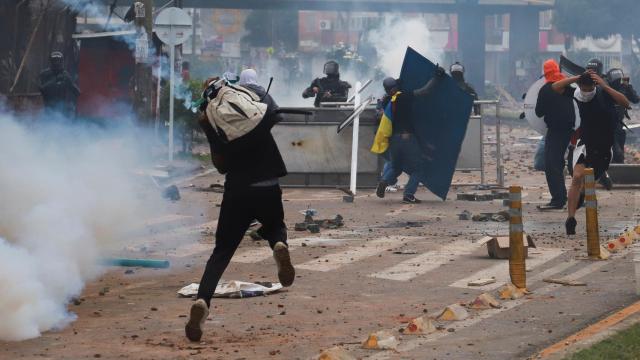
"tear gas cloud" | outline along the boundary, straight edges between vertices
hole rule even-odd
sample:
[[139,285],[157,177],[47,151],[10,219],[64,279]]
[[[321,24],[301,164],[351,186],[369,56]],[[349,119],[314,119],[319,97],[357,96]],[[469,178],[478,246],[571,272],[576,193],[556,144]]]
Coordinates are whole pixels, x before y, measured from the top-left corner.
[[367,41],[373,45],[377,50],[377,64],[387,76],[399,77],[402,64],[407,47],[411,47],[418,52],[433,62],[442,64],[443,49],[435,46],[431,33],[424,18],[411,18],[409,19],[396,15],[397,16],[385,17],[382,26],[369,32],[367,36]]
[[[377,80],[364,91],[363,96],[373,95],[378,96],[383,92],[380,75],[384,77],[388,76],[399,77],[402,64],[407,47],[411,47],[433,62],[443,64],[444,51],[440,46],[435,44],[425,18],[409,18],[395,14],[381,18],[381,23],[363,36],[363,41],[376,50],[376,55],[372,58],[363,59],[372,69],[369,74],[359,74],[355,71],[341,67],[341,79],[351,83],[350,95],[353,94],[356,81],[364,82],[370,79]],[[282,81],[291,70],[287,65],[273,57],[267,64],[266,73],[258,72],[260,84],[266,87],[270,76],[274,76],[274,84],[271,92],[278,103],[282,106],[313,106],[313,99],[302,99],[301,94],[314,78],[323,76],[322,71],[322,64],[329,59],[324,57],[306,68],[311,68],[312,75],[289,81]]]
[[140,141],[145,137],[126,126],[118,130],[90,129],[76,125],[44,125],[53,119],[50,115],[33,122],[15,118],[0,110],[0,213],[0,335],[0,340],[12,341],[33,338],[48,330],[64,327],[76,317],[66,309],[71,298],[80,294],[85,282],[100,275],[100,259],[118,247],[128,231],[162,202],[141,196],[139,180],[131,171],[144,165],[146,161],[140,155],[147,146]]

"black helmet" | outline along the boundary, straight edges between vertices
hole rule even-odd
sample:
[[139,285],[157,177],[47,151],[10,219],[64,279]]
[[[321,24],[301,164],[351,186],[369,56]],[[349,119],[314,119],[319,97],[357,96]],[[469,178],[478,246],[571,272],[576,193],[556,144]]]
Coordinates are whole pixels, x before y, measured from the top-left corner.
[[607,72],[606,77],[607,82],[611,85],[618,85],[624,77],[624,73],[622,69],[618,68],[613,68]]
[[398,86],[398,82],[395,78],[391,77],[388,77],[383,80],[383,86],[386,92],[389,93],[393,88],[397,88]]
[[603,72],[603,65],[602,61],[596,58],[595,58],[588,60],[586,67],[587,70],[592,70],[596,72],[596,74],[601,75]]
[[339,64],[335,61],[331,60],[331,61],[326,62],[324,66],[324,74],[329,75],[333,75],[338,76],[339,74]]
[[50,54],[49,58],[50,66],[51,64],[51,69],[56,72],[62,71],[64,67],[64,59],[63,54],[59,51],[55,51]]
[[465,70],[464,66],[458,62],[456,61],[455,63],[450,66],[450,73],[456,72],[460,72],[464,74]]

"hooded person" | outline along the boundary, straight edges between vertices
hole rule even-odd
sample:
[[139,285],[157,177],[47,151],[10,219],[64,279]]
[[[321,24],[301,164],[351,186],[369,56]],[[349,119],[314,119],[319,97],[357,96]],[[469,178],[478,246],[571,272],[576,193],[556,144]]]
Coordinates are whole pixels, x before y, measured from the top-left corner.
[[323,72],[326,76],[321,78],[317,78],[313,80],[310,86],[303,91],[302,97],[305,98],[315,97],[314,106],[319,107],[322,102],[346,102],[348,98],[348,92],[351,87],[351,85],[347,82],[340,80],[339,65],[336,61],[331,60],[325,63]]
[[[568,196],[568,216],[565,222],[566,233],[573,236],[577,224],[575,213],[584,198],[583,188],[585,171],[587,167],[593,169],[595,179],[598,180],[605,175],[612,157],[612,148],[614,141],[614,131],[617,120],[615,106],[618,105],[625,108],[629,108],[629,101],[625,95],[614,89],[592,69],[580,75],[557,81],[552,84],[552,89],[559,94],[571,99],[575,97],[577,101],[581,121],[574,137],[575,146],[570,159],[573,170],[571,186]],[[579,86],[575,89],[569,85],[574,84]]]
[[75,84],[69,73],[64,68],[64,56],[60,51],[55,51],[50,54],[49,59],[50,67],[41,72],[39,76],[39,88],[43,101],[45,109],[59,112],[68,118],[75,118],[76,100],[80,93],[79,89]]
[[[468,83],[466,81],[464,76],[465,70],[464,66],[460,62],[456,62],[450,66],[450,73],[451,77],[455,80],[459,87],[470,95],[475,99],[473,100],[478,100],[478,95],[474,88]],[[473,115],[480,115],[481,111],[480,105],[473,105]]]
[[567,201],[567,192],[564,173],[565,163],[565,153],[569,145],[575,122],[574,99],[560,95],[551,88],[555,82],[565,79],[565,77],[560,71],[558,63],[551,58],[543,63],[543,71],[545,79],[545,85],[540,89],[535,109],[536,115],[544,118],[547,129],[544,146],[544,154],[545,174],[551,198],[549,204],[537,206],[539,210],[563,209]]
[[281,190],[278,179],[287,174],[286,166],[271,132],[272,127],[282,119],[274,100],[255,82],[254,72],[247,72],[243,78],[244,85],[229,84],[225,79],[214,78],[206,81],[203,96],[208,100],[199,122],[209,142],[214,166],[225,176],[224,192],[215,237],[215,246],[203,272],[195,302],[191,307],[189,319],[185,327],[185,334],[190,341],[200,341],[203,333],[203,326],[210,309],[210,303],[220,279],[251,223],[257,219],[262,225],[258,231],[259,235],[269,243],[277,266],[278,278],[283,287],[291,286],[295,278],[295,272],[289,254]]

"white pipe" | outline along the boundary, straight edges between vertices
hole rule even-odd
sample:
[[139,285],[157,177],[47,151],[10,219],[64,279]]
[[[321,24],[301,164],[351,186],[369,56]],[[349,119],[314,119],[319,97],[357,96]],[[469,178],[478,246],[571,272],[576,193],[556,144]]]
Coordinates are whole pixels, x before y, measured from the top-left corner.
[[[350,186],[350,191],[354,197],[356,193],[357,175],[358,147],[359,147],[359,115],[355,117],[353,124],[352,143],[351,163]],[[361,102],[361,98],[360,93],[362,85],[358,80],[355,87],[355,91],[354,108],[358,108]]]
[[174,127],[174,102],[175,64],[175,46],[170,45],[170,76],[169,113],[169,163],[173,162],[174,141],[173,137]]

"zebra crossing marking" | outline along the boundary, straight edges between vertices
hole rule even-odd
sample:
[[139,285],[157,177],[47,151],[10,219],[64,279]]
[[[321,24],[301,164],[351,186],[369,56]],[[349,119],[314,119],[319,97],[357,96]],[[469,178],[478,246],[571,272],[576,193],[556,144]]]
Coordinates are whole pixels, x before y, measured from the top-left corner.
[[468,241],[459,240],[449,244],[447,244],[435,250],[429,251],[400,263],[385,270],[371,274],[368,276],[376,278],[400,281],[407,281],[431,271],[439,267],[444,264],[448,264],[452,258],[458,258],[465,255],[469,255],[479,249],[480,245],[472,243]]

